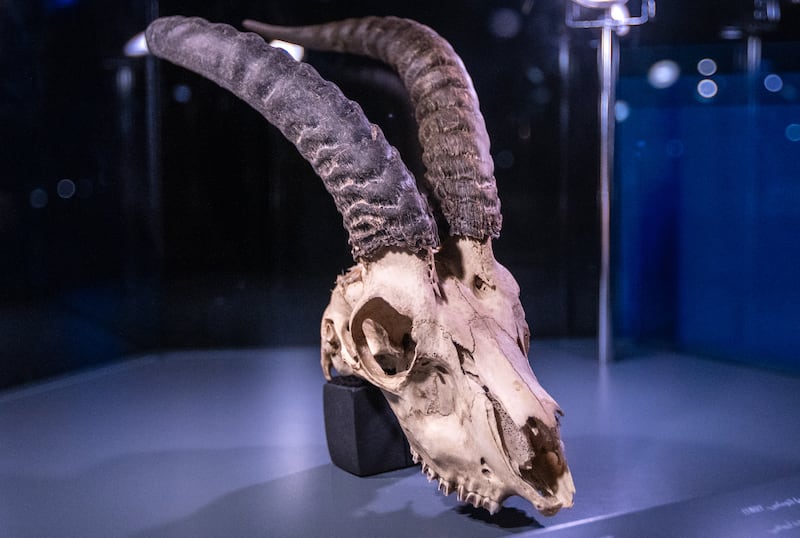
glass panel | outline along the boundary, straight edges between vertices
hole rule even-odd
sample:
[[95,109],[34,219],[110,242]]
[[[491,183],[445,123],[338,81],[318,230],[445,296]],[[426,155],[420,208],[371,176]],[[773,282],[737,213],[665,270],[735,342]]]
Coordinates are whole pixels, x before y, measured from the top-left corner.
[[109,360],[136,347],[150,345],[157,334],[151,291],[157,239],[157,195],[148,172],[145,59],[124,57],[123,47],[127,39],[142,28],[147,18],[145,2],[99,2],[75,0],[10,0],[0,10],[0,268],[0,386]]
[[617,257],[616,287],[618,336],[641,342],[659,342],[682,349],[724,357],[800,369],[800,308],[800,287],[797,276],[800,265],[800,95],[800,69],[797,43],[762,44],[757,36],[721,45],[626,50],[619,90],[617,141]]

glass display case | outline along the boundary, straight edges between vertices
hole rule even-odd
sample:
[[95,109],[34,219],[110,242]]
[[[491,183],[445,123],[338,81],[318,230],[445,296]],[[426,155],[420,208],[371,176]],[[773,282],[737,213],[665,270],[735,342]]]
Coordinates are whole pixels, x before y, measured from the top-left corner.
[[690,44],[678,47],[632,50],[625,56],[619,94],[616,238],[620,249],[616,274],[618,336],[719,357],[747,361],[796,371],[800,320],[795,308],[800,290],[794,282],[798,259],[795,236],[800,224],[794,202],[800,199],[798,151],[798,63],[792,42],[762,42],[767,36],[756,34],[705,46]]
[[[448,1],[430,3],[305,0],[293,2],[145,0],[110,4],[95,0],[7,0],[0,14],[0,517],[2,536],[376,535],[395,528],[397,534],[688,536],[775,534],[800,528],[800,428],[792,412],[800,401],[800,280],[800,4],[797,0],[675,1],[598,0]],[[341,217],[315,172],[282,135],[239,99],[193,73],[156,59],[136,45],[150,20],[172,14],[194,15],[240,28],[243,18],[296,26],[367,15],[409,17],[432,27],[452,44],[471,74],[489,136],[504,224],[493,253],[518,281],[533,341],[530,358],[537,376],[566,412],[561,431],[577,490],[574,507],[548,519],[514,496],[496,516],[438,494],[414,468],[358,479],[331,465],[325,446],[319,366],[320,318],[336,281],[353,263]],[[387,65],[353,55],[305,50],[302,59],[343,90],[383,132],[418,179],[424,172],[413,113],[404,85]]]

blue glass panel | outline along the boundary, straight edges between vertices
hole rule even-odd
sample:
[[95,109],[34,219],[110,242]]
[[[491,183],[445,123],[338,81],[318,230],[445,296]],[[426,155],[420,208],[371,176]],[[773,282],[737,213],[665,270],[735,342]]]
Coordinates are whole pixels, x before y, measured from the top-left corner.
[[698,94],[699,76],[684,76],[668,91],[650,88],[643,77],[622,78],[618,97],[628,103],[631,114],[618,125],[616,195],[617,226],[616,287],[616,310],[618,335],[639,341],[669,343],[681,349],[784,367],[800,368],[800,201],[800,144],[793,135],[800,121],[800,107],[796,88],[800,88],[800,74],[780,74],[780,85],[774,78],[762,85],[763,76],[718,75],[713,78],[719,92],[709,100]]

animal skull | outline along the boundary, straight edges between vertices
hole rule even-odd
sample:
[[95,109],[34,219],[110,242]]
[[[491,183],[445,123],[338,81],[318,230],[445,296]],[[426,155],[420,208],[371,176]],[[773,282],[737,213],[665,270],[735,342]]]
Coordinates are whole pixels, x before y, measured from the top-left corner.
[[495,513],[507,497],[517,493],[530,501],[541,512],[549,515],[572,503],[573,487],[558,432],[558,404],[540,387],[527,361],[529,330],[518,298],[519,288],[511,274],[493,258],[491,243],[464,239],[448,241],[435,258],[435,274],[430,273],[430,260],[404,252],[389,252],[377,262],[357,265],[339,279],[322,322],[322,368],[329,379],[331,364],[339,373],[360,376],[382,390],[406,434],[414,457],[430,480],[436,480],[445,496],[456,490],[459,499]]
[[[261,34],[319,48],[372,55],[394,66],[407,86],[416,111],[427,172],[419,187],[431,193],[424,197],[394,148],[388,145],[378,127],[369,123],[360,108],[306,64],[298,64],[256,36],[198,19],[171,17],[154,21],[145,33],[152,53],[204,75],[244,99],[293,142],[323,180],[344,219],[357,265],[339,278],[322,321],[322,369],[330,380],[332,367],[341,375],[357,375],[381,389],[408,438],[414,459],[446,495],[456,490],[459,499],[494,513],[514,493],[527,499],[547,516],[572,505],[574,488],[559,435],[559,407],[539,384],[528,363],[529,333],[514,277],[493,258],[491,239],[499,234],[501,219],[486,131],[471,81],[449,44],[429,28],[412,21],[392,18],[365,18],[312,27],[284,28],[246,21],[245,26]],[[429,201],[440,220],[434,221]]]

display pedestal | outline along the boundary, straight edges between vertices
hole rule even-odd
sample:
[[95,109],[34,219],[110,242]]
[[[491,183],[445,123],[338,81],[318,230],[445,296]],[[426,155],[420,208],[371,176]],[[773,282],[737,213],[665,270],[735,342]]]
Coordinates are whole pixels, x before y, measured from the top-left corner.
[[414,465],[411,458],[409,445],[396,418],[380,390],[358,378],[353,376],[343,376],[334,378],[323,387],[324,420],[327,443],[332,462],[340,468],[358,476],[367,476],[407,467]]

